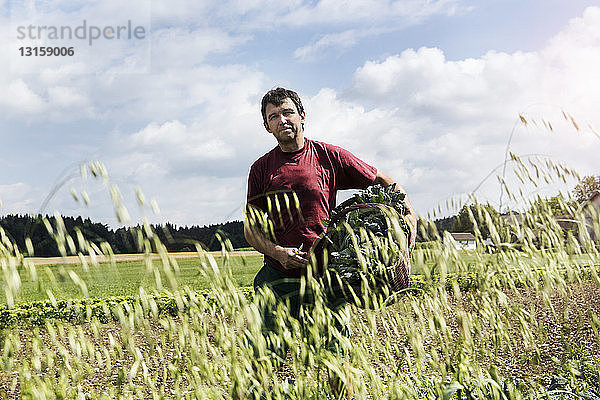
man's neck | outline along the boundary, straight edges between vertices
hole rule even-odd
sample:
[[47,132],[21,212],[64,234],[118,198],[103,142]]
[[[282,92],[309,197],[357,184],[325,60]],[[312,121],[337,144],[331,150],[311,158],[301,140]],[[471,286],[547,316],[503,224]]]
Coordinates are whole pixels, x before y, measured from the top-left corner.
[[299,150],[303,148],[305,143],[305,139],[302,135],[299,139],[293,142],[287,143],[283,143],[279,142],[278,144],[281,150],[286,153],[290,152],[294,152]]

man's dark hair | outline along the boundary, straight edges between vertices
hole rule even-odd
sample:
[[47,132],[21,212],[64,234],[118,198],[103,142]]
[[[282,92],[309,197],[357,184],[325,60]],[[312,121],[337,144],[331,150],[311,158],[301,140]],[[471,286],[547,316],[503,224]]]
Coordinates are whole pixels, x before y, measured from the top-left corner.
[[290,98],[295,105],[297,109],[298,113],[302,114],[304,111],[302,103],[299,96],[295,91],[279,87],[269,91],[263,96],[261,104],[261,110],[263,118],[265,124],[267,124],[266,109],[267,104],[272,104],[276,106],[280,106],[286,98]]

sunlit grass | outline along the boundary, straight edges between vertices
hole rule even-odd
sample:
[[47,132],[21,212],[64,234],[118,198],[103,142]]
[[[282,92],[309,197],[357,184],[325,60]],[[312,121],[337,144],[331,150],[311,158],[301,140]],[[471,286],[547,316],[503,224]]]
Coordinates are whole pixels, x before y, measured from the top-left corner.
[[[83,266],[31,267],[6,237],[2,240],[0,260],[5,303],[14,308],[31,299],[132,294],[138,299],[109,309],[104,323],[94,317],[79,325],[49,320],[40,327],[23,325],[0,330],[2,355],[0,377],[0,397],[47,398],[252,398],[262,394],[267,398],[321,399],[331,392],[326,378],[333,374],[352,386],[357,399],[500,399],[585,398],[586,392],[600,394],[600,302],[599,253],[581,214],[573,213],[576,228],[565,234],[543,205],[532,206],[519,225],[507,225],[487,212],[485,207],[476,207],[471,216],[479,249],[465,252],[434,230],[431,221],[423,220],[422,233],[430,242],[412,254],[412,275],[420,285],[395,295],[393,301],[364,302],[373,308],[346,307],[339,313],[324,306],[322,282],[308,275],[302,286],[315,295],[315,306],[308,314],[304,330],[282,305],[276,310],[278,325],[268,338],[263,335],[259,310],[265,306],[275,307],[270,290],[249,297],[239,287],[249,285],[261,262],[259,257],[246,257],[246,264],[230,254],[230,243],[223,241],[223,256],[216,257],[199,249],[197,259],[172,259],[147,225],[139,234],[145,253],[158,253],[161,259],[150,262],[94,264]],[[108,248],[95,248],[83,238],[67,238],[57,225],[53,230],[65,253],[112,254]],[[289,344],[290,351],[279,367],[267,351],[266,340]],[[176,305],[173,314],[158,313],[154,292],[172,298]],[[349,319],[353,335],[345,338],[330,322],[335,318]],[[341,354],[326,348],[329,336],[338,336]],[[494,245],[483,246],[482,228],[487,230]],[[211,290],[211,300],[196,291],[205,288]],[[560,176],[566,170],[557,168],[549,171]],[[103,170],[95,167],[93,172],[103,177]],[[533,178],[522,166],[520,174]],[[552,382],[553,375],[567,382]],[[121,203],[114,209],[123,214]]]
[[[149,293],[157,288],[155,275],[152,269],[148,270],[146,263],[141,261],[119,261],[114,264],[104,263],[86,268],[79,264],[62,264],[36,267],[37,273],[37,279],[33,281],[30,274],[21,274],[21,288],[15,302],[19,303],[47,299],[46,289],[52,291],[56,299],[78,298],[82,296],[80,288],[68,275],[71,270],[85,281],[89,297],[130,296],[138,295],[140,286]],[[211,282],[201,274],[201,260],[197,257],[175,259],[180,269],[176,276],[177,287],[186,287],[197,291],[211,288]],[[234,283],[239,286],[251,286],[255,274],[262,265],[262,256],[251,255],[249,256],[231,256],[228,262],[233,274],[232,278]],[[218,265],[224,262],[223,257],[216,256],[215,260]],[[6,303],[4,291],[0,295],[0,303]],[[163,270],[160,274],[162,282],[166,282],[165,274]],[[160,260],[154,260],[154,264],[160,267]]]

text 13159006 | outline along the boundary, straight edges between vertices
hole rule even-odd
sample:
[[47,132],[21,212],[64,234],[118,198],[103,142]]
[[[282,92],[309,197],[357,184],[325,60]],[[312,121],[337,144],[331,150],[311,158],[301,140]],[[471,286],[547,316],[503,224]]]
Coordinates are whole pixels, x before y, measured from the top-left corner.
[[74,47],[49,47],[43,46],[41,47],[19,47],[20,56],[74,56]]

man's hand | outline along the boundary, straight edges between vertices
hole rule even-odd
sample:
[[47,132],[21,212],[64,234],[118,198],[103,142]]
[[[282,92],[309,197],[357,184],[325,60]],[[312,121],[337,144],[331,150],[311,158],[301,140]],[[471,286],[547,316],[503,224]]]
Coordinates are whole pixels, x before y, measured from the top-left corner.
[[301,248],[278,247],[278,253],[276,258],[281,264],[285,269],[291,269],[304,268],[308,265],[309,261],[309,256],[307,252],[301,251]]
[[246,219],[244,222],[244,235],[248,243],[261,253],[273,258],[280,262],[285,269],[290,269],[305,268],[309,263],[309,256],[308,252],[302,251],[302,245],[298,248],[288,247],[284,247],[277,245],[266,237],[265,235]]

